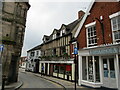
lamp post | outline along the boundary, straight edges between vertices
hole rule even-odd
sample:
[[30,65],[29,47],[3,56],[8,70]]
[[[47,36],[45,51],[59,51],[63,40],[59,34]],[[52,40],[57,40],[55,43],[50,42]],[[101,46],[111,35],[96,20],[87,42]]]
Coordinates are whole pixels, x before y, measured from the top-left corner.
[[76,90],[76,81],[77,69],[76,71],[77,68],[77,64],[76,66],[77,62],[77,57],[76,57],[78,53],[78,50],[76,46],[74,49],[75,60],[74,58],[75,68],[75,90]]
[[97,18],[94,18],[100,23],[101,27],[103,40],[103,44],[105,44],[104,31],[104,26],[102,20],[101,20]]

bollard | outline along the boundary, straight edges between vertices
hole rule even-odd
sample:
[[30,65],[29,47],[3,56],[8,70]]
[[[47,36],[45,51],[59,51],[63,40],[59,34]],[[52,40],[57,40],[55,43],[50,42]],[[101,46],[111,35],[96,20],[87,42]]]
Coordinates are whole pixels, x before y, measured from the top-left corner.
[[6,90],[4,89],[5,85],[5,81],[7,80],[7,78],[4,74],[2,77],[2,90]]

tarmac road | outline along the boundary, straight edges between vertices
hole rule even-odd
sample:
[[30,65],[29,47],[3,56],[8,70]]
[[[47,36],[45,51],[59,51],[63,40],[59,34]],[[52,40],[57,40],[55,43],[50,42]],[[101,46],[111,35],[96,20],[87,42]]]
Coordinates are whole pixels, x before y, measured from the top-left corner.
[[34,89],[32,90],[37,89],[52,89],[50,90],[57,89],[57,90],[60,89],[61,90],[63,87],[55,83],[44,79],[40,77],[38,77],[31,73],[27,72],[19,72],[19,78],[23,83],[23,85],[20,89],[20,90],[25,89],[26,90],[27,88],[30,89]]

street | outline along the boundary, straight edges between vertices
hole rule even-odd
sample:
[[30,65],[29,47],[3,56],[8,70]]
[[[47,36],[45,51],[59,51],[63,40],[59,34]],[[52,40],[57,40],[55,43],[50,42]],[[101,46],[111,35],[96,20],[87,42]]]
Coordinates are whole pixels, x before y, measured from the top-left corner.
[[53,89],[54,88],[58,88],[56,89],[61,88],[59,89],[64,88],[59,85],[50,81],[44,79],[40,77],[35,76],[33,73],[29,72],[19,72],[19,79],[23,82],[23,86],[19,89],[21,90],[21,88],[25,88],[23,89],[27,88],[31,89],[29,88],[49,88]]

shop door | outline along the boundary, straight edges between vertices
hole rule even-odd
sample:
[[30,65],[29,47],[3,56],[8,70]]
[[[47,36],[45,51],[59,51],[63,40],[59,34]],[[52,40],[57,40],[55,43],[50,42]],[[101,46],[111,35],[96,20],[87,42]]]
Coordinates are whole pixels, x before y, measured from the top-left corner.
[[115,67],[114,58],[103,58],[103,86],[105,87],[112,88],[116,88],[117,87],[116,82],[115,69]]

